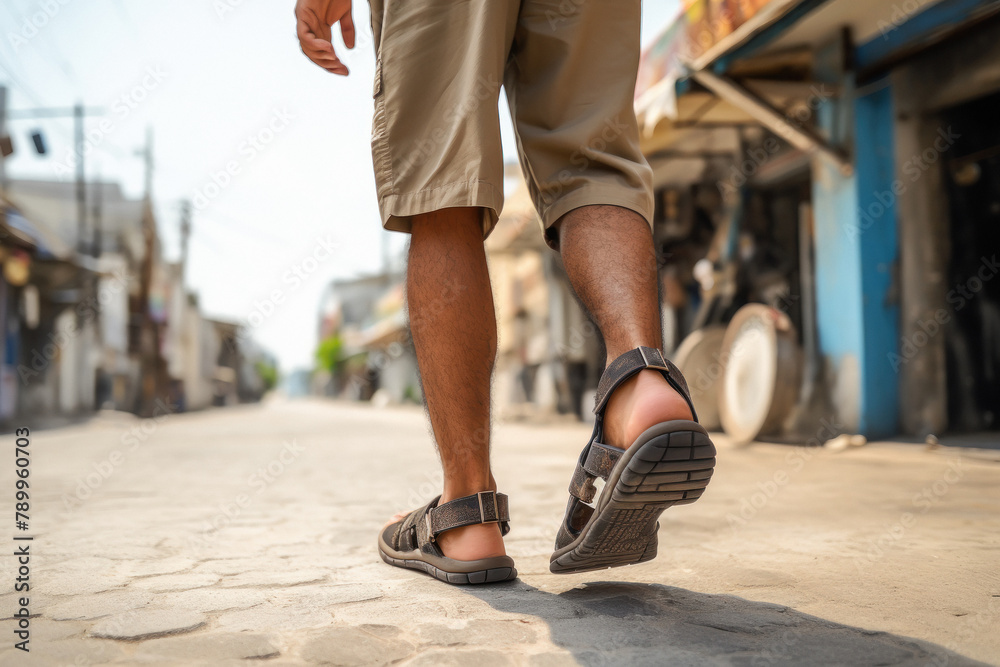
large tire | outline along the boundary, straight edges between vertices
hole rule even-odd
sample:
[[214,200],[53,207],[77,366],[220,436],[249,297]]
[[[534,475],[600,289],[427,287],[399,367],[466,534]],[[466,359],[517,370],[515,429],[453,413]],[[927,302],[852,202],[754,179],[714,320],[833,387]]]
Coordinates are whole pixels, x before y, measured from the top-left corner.
[[718,396],[724,371],[722,348],[726,330],[725,326],[710,326],[693,332],[686,337],[673,355],[673,361],[681,371],[687,382],[698,418],[703,427],[711,431],[718,431],[721,427]]
[[794,327],[785,313],[761,304],[748,304],[737,311],[726,330],[722,346],[722,353],[726,368],[719,389],[719,403],[720,419],[724,431],[739,443],[746,443],[763,436],[778,435],[796,403],[801,383],[801,352]]

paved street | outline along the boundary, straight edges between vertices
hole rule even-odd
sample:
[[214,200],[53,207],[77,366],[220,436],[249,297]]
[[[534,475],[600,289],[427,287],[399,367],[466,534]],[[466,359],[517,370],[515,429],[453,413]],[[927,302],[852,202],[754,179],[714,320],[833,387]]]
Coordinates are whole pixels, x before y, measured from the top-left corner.
[[[880,443],[834,451],[767,444],[738,448],[717,437],[720,456],[715,478],[701,502],[667,511],[661,520],[659,557],[650,564],[573,576],[549,575],[548,559],[573,464],[591,429],[577,424],[497,423],[494,455],[498,482],[511,499],[513,529],[506,543],[521,572],[518,581],[491,587],[453,588],[422,575],[385,566],[375,551],[376,532],[387,516],[436,495],[435,455],[417,408],[382,409],[313,400],[169,416],[147,422],[112,412],[83,425],[32,432],[31,490],[30,661],[14,647],[16,559],[3,558],[3,665],[225,664],[265,658],[268,665],[324,664],[491,665],[800,665],[804,664],[933,665],[1000,664],[1000,452]],[[6,435],[3,494],[13,520],[13,435]]]

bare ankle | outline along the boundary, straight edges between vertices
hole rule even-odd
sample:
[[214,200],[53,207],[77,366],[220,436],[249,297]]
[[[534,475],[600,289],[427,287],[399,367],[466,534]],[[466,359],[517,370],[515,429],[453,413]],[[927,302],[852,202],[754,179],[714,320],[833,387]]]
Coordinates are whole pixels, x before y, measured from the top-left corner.
[[491,474],[487,477],[468,478],[451,482],[445,481],[440,503],[444,503],[485,491],[498,491],[497,486]]

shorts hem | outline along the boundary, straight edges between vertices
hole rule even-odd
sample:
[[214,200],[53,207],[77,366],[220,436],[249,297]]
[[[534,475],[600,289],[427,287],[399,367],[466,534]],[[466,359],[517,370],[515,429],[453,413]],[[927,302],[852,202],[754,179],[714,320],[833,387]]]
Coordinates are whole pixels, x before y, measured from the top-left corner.
[[485,212],[483,219],[483,238],[486,239],[496,226],[503,206],[503,194],[492,184],[487,181],[477,179],[470,181],[460,181],[411,193],[386,195],[380,199],[380,210],[383,229],[407,233],[412,232],[412,216],[448,208],[475,207],[483,208]]
[[653,227],[653,201],[650,195],[627,189],[617,185],[602,185],[585,186],[562,197],[541,211],[539,218],[544,240],[549,247],[558,250],[558,240],[549,235],[550,228],[561,218],[572,210],[586,206],[608,205],[622,207],[633,211],[643,217],[652,231]]

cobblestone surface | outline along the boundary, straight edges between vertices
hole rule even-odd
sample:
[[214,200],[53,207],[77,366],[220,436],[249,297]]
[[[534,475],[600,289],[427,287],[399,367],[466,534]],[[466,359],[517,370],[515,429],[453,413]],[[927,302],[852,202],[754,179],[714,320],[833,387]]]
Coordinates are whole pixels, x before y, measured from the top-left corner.
[[6,618],[0,665],[196,664],[341,665],[695,665],[903,664],[928,665],[1000,664],[1000,575],[996,556],[1000,541],[1000,453],[883,443],[836,452],[779,445],[731,446],[720,436],[717,475],[701,502],[670,510],[661,519],[659,558],[645,565],[571,576],[552,576],[546,568],[573,464],[591,429],[582,425],[498,424],[494,447],[497,482],[510,497],[513,528],[506,543],[521,572],[518,581],[490,587],[449,587],[427,576],[385,566],[374,549],[377,530],[391,513],[423,503],[438,492],[435,458],[420,411],[305,401],[178,415],[146,423],[121,415],[103,415],[84,425],[34,433],[30,657],[12,648],[14,559],[0,560],[0,616]]

